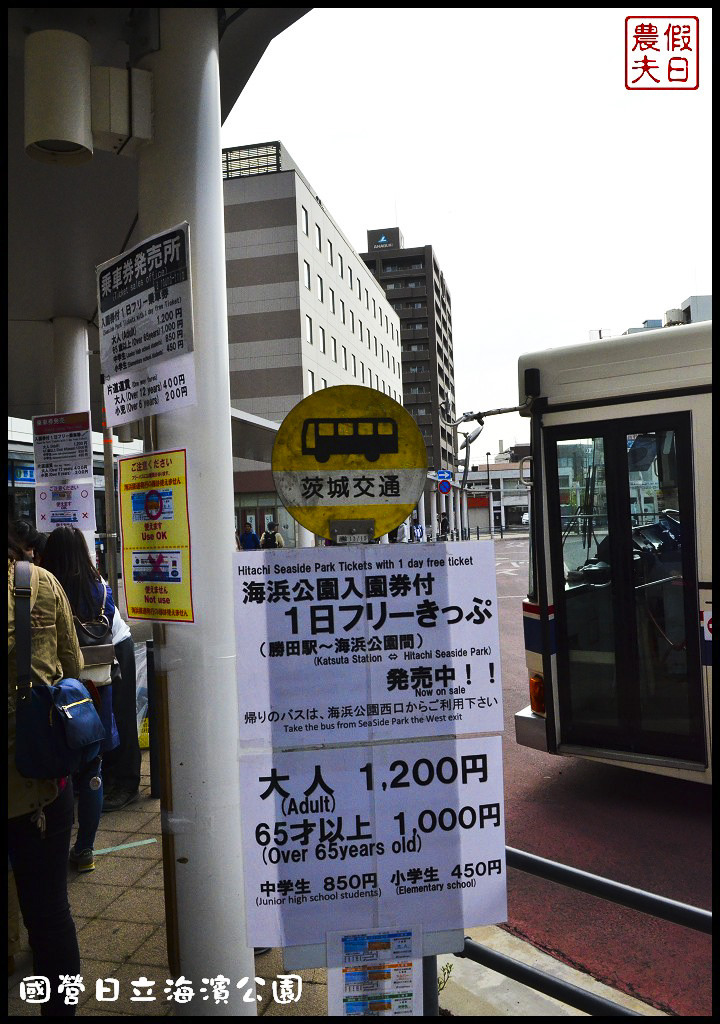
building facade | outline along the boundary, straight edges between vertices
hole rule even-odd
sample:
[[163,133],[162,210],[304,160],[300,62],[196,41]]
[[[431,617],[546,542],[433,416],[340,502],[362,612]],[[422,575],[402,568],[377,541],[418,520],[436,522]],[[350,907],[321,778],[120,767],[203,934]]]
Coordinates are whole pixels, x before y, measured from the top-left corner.
[[[375,388],[402,404],[403,390],[400,320],[383,291],[281,143],[274,142],[223,150],[231,406],[279,423],[300,400],[316,391],[343,383]],[[269,518],[278,521],[286,544],[296,542],[295,524],[277,500],[268,465],[235,459],[236,518],[262,529]]]
[[457,470],[457,440],[452,427],[441,413],[444,403],[449,402],[449,420],[455,420],[455,401],[451,296],[431,245],[405,249],[400,229],[394,227],[367,231],[368,252],[361,254],[366,265],[380,284],[400,321],[402,348],[402,385],[404,405],[415,419],[424,437],[428,453],[428,464],[431,470]]

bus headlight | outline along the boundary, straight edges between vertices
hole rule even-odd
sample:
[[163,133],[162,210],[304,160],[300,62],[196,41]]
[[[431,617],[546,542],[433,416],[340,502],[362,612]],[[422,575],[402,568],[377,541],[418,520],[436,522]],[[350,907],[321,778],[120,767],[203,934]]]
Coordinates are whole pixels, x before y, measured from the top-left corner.
[[545,715],[544,677],[540,674],[534,674],[529,677],[530,704],[531,710],[535,713]]

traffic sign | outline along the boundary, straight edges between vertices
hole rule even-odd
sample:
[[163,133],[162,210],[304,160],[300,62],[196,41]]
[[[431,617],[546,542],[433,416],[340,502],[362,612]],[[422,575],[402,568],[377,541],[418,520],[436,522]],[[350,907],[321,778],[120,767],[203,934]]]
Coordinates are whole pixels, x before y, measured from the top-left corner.
[[374,537],[379,537],[403,522],[413,510],[423,490],[427,474],[427,454],[423,437],[412,416],[390,397],[365,386],[341,385],[314,393],[295,406],[285,418],[278,431],[272,452],[272,470],[277,493],[288,512],[302,525],[319,536],[332,540],[331,523],[374,520]]
[[451,481],[453,477],[452,472],[447,470],[436,470],[436,476],[438,480],[447,480]]
[[438,490],[443,494],[448,494],[451,490],[451,483],[446,479],[441,479],[438,484]]

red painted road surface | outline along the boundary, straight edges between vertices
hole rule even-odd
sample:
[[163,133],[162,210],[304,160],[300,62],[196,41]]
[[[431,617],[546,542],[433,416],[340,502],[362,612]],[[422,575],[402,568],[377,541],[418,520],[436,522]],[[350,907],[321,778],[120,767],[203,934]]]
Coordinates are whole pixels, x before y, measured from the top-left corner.
[[[507,845],[703,909],[711,909],[711,787],[575,759],[555,757],[515,744],[513,714],[528,703],[521,606],[527,580],[527,541],[513,538],[496,544],[505,712],[504,762]],[[508,879],[509,931],[593,977],[675,1016],[711,1016],[711,937],[657,919],[510,869]]]

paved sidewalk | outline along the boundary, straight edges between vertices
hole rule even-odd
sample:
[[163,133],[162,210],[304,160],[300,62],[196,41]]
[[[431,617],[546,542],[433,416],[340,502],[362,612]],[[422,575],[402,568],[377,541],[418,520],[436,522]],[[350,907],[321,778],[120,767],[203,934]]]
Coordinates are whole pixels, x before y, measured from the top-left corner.
[[[144,750],[140,799],[125,810],[104,815],[96,842],[96,871],[79,876],[73,869],[69,876],[69,893],[80,946],[85,992],[79,994],[77,1016],[171,1016],[174,1004],[166,1002],[163,989],[170,975],[166,949],[161,841],[160,801],[150,796],[149,756]],[[454,965],[450,979],[440,997],[440,1007],[452,1016],[543,1016],[586,1015],[467,961],[449,955],[438,955],[438,970],[447,963]],[[648,1016],[664,1014],[588,978],[498,928],[473,929],[467,933],[484,944]],[[256,975],[268,982],[257,1011],[260,1016],[327,1016],[326,970],[320,969],[300,971],[304,986],[299,1003],[281,1005],[272,1000],[271,982],[284,968],[281,949],[256,957]],[[27,943],[16,957],[16,971],[9,979],[9,1016],[39,1016],[39,1007],[21,1001],[20,981],[33,973]],[[131,1002],[131,983],[142,976],[155,981],[156,1003]],[[119,998],[104,1003],[96,1001],[95,981],[114,977],[119,983]]]

